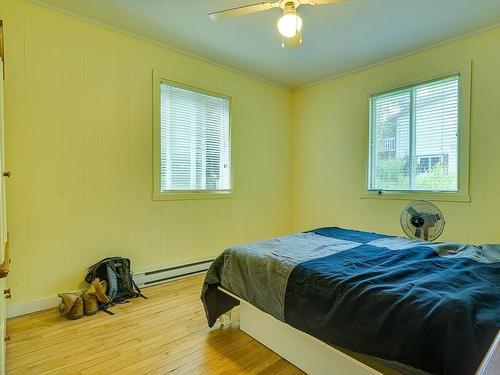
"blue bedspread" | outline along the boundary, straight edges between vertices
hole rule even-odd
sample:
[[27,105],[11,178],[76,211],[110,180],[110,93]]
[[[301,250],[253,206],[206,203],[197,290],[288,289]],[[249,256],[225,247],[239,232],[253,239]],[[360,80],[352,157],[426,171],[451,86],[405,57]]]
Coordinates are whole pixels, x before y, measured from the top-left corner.
[[402,249],[386,247],[376,241],[387,239],[387,236],[335,228],[322,228],[311,232],[324,236],[359,243],[357,247],[301,263],[294,267],[288,279],[284,302],[284,318],[288,324],[332,344],[341,346],[351,350],[403,363],[431,373],[457,375],[474,373],[500,327],[500,262],[482,262],[466,256],[440,256],[435,248],[422,243]]
[[238,301],[217,289],[222,287],[276,318],[330,344],[390,361],[389,365],[407,365],[403,373],[416,374],[415,368],[433,374],[456,375],[473,375],[500,327],[500,245],[475,246],[457,243],[435,243],[338,228],[322,228],[304,233],[298,233],[231,247],[215,259],[207,273],[201,295],[206,310],[208,325],[213,326],[219,316],[237,305]]

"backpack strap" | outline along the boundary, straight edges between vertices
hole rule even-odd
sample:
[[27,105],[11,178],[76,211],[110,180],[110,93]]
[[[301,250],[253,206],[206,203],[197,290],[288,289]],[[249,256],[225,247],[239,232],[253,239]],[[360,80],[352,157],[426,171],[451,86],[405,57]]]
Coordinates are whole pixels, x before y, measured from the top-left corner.
[[96,263],[87,269],[87,273],[85,277],[85,281],[90,285],[97,276],[97,273],[99,268],[104,266],[107,262],[115,258],[110,258],[108,257]]
[[141,297],[145,299],[147,299],[149,298],[144,295],[143,295],[140,289],[135,282],[131,276],[131,278],[132,284],[136,294]]
[[115,315],[115,313],[109,310],[108,311],[108,306],[109,308],[110,304],[104,304],[100,306],[99,305],[99,309],[111,316]]
[[85,281],[89,284],[91,284],[96,277],[96,273],[97,269],[101,264],[101,262],[99,262],[88,268],[87,273],[85,277]]

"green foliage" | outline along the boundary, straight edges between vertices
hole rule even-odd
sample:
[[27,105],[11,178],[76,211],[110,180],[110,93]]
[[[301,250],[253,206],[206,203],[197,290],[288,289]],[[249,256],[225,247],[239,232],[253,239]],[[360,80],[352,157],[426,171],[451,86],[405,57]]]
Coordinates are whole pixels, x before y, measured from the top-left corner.
[[416,190],[428,190],[426,191],[439,190],[443,191],[456,190],[457,188],[457,180],[456,176],[447,174],[447,170],[446,165],[439,163],[434,166],[430,172],[417,174],[415,184]]
[[397,158],[391,158],[393,159],[379,160],[377,162],[377,169],[375,179],[375,186],[383,189],[384,190],[401,190],[407,188],[409,184],[409,181],[407,165],[408,164],[406,160]]
[[[408,163],[405,159],[394,158],[390,159],[377,161],[377,172],[375,178],[375,187],[384,190],[409,190],[409,178]],[[434,191],[452,191],[457,189],[457,179],[456,175],[448,175],[446,165],[439,163],[434,166],[430,172],[417,173],[415,181],[415,190]]]

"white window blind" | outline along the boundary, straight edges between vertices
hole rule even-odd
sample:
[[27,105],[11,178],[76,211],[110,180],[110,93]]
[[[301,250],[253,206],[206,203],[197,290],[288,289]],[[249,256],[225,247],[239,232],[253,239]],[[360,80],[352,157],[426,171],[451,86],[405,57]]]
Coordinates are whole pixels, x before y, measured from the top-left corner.
[[230,102],[228,98],[192,89],[166,82],[162,82],[160,92],[160,109],[161,113],[160,126],[160,183],[162,192],[175,191],[204,190],[208,191],[223,190],[230,190],[230,127],[229,120]]
[[459,74],[391,91],[370,96],[370,111],[369,190],[405,191],[458,192],[458,154],[459,114]]

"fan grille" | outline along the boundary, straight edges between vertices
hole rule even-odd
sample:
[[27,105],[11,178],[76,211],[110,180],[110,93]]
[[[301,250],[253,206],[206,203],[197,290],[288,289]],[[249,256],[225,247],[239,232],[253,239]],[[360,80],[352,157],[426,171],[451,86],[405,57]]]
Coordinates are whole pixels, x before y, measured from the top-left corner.
[[401,228],[408,237],[412,239],[422,239],[428,241],[432,241],[438,238],[443,233],[445,222],[443,213],[437,206],[430,202],[426,201],[413,201],[406,206],[402,211],[400,217]]

